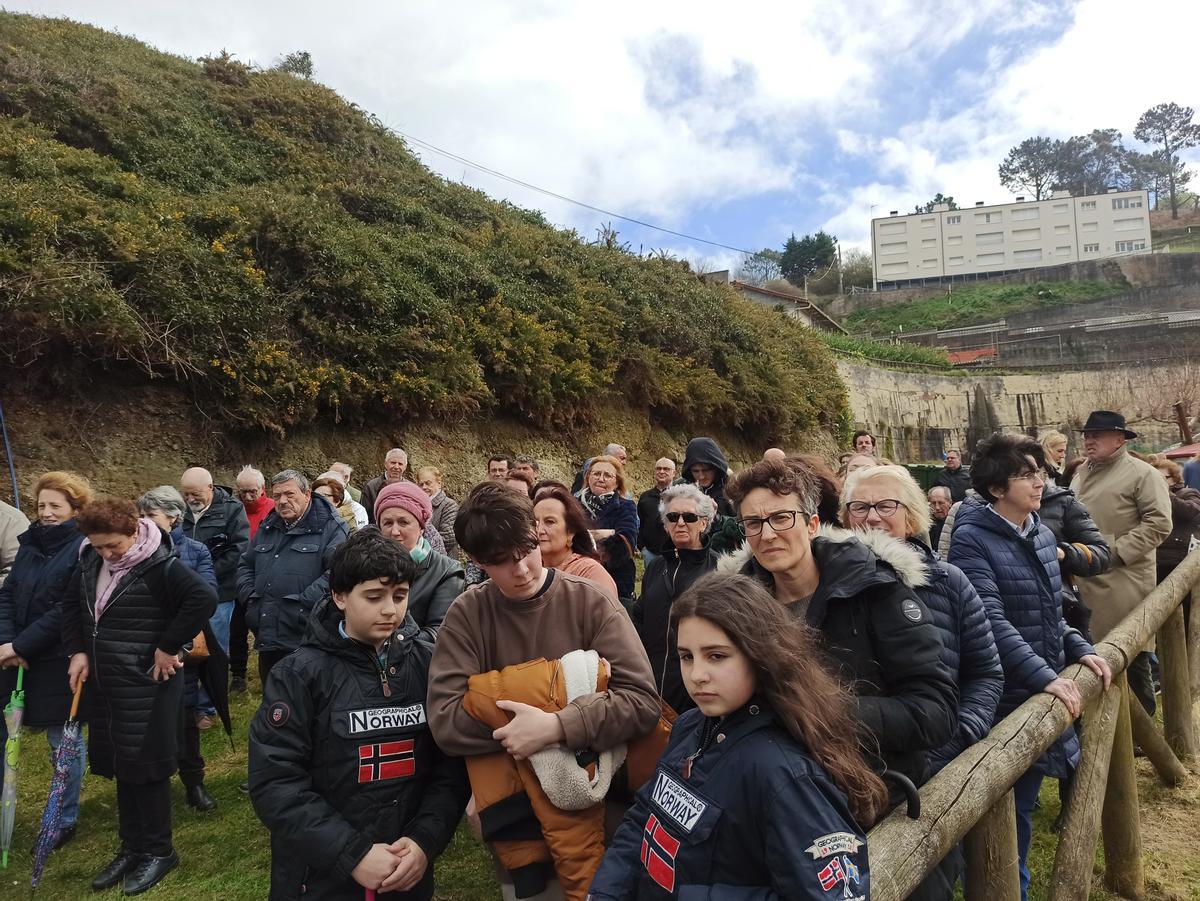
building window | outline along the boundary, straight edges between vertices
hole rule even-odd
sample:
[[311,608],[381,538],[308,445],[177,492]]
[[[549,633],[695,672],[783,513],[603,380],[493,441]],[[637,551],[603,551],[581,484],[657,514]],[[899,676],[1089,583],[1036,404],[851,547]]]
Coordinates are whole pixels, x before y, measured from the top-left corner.
[[1003,243],[1004,239],[1004,233],[1000,231],[994,232],[981,233],[976,236],[976,245],[985,245]]
[[1080,204],[1080,210],[1096,210],[1096,201],[1082,201]]
[[1055,253],[1059,256],[1063,256],[1070,255],[1071,251],[1071,247],[1069,244],[1065,246],[1060,246],[1056,247]]
[[1112,200],[1112,209],[1116,210],[1134,208],[1141,208],[1143,205],[1141,197],[1126,197],[1116,198]]
[[1030,220],[1040,218],[1040,208],[1036,206],[1031,206],[1025,205],[1011,211],[1011,219],[1016,220]]
[[945,243],[949,246],[957,246],[963,244],[963,235],[951,235],[946,237]]
[[946,217],[946,225],[954,225],[961,224],[961,215],[950,215]]
[[1069,234],[1071,227],[1072,226],[1064,224],[1065,225],[1056,225],[1054,229],[1055,234]]
[[1099,230],[1099,224],[1096,220],[1091,222],[1085,222],[1081,224],[1080,230],[1083,232],[1094,232]]
[[880,254],[883,255],[907,253],[907,242],[902,241],[896,242],[884,243],[880,245]]
[[1137,241],[1117,241],[1115,248],[1117,253],[1141,251],[1146,249],[1145,241],[1139,240]]
[[1019,250],[1014,252],[1013,259],[1016,262],[1027,262],[1040,261],[1043,255],[1041,248],[1031,248],[1033,249]]
[[1040,228],[1032,228],[1016,229],[1012,231],[1012,238],[1014,242],[1020,242],[1040,240]]
[[1145,225],[1144,217],[1139,217],[1116,219],[1114,221],[1114,231],[1142,230]]
[[975,214],[975,223],[981,223],[988,224],[1002,221],[1002,211],[992,211],[990,212],[980,212]]
[[976,258],[977,264],[983,266],[1003,264],[1004,260],[1004,252],[991,253],[979,254]]
[[951,256],[949,259],[949,266],[959,266],[963,265],[964,258],[961,256]]
[[1098,253],[1100,249],[1100,245],[1097,243],[1093,243],[1089,244],[1083,244],[1083,253]]
[[922,263],[922,267],[936,268],[938,262],[936,258],[930,259],[924,259]]
[[922,247],[931,247],[936,246],[937,242],[937,238],[928,238],[922,240]]
[[1055,214],[1062,214],[1068,212],[1069,208],[1069,204],[1065,203],[1055,203],[1053,206],[1053,210]]

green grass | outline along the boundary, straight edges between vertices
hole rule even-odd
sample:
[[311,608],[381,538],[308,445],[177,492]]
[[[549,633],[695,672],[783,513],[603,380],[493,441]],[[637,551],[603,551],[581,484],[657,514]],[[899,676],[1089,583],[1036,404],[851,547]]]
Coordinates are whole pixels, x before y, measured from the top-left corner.
[[821,339],[836,355],[863,358],[871,360],[939,367],[950,369],[950,364],[946,353],[943,349],[926,347],[902,342],[894,343],[828,332],[818,332]]
[[891,305],[878,309],[857,311],[849,316],[843,325],[852,332],[863,331],[879,335],[949,328],[992,321],[1014,313],[1098,299],[1128,290],[1126,286],[1108,282],[1036,282],[1027,284],[985,284],[953,285],[950,293]]
[[[185,804],[183,790],[177,778],[173,780],[174,838],[182,864],[157,887],[144,895],[148,898],[221,899],[225,901],[260,901],[268,895],[270,855],[268,834],[256,817],[247,796],[237,789],[245,778],[247,729],[258,702],[257,685],[252,683],[251,694],[234,700],[234,748],[219,727],[202,734],[202,742],[206,765],[206,786],[219,804],[215,812],[198,814]],[[77,838],[50,858],[36,896],[40,899],[75,899],[91,896],[89,882],[118,849],[114,782],[88,774],[85,779]],[[31,855],[51,775],[45,735],[28,733],[23,738],[16,827],[8,871],[0,871],[0,899],[28,898]],[[487,851],[463,825],[450,846],[436,863],[437,895],[443,901],[495,901],[501,897]],[[117,891],[95,897],[120,897]]]

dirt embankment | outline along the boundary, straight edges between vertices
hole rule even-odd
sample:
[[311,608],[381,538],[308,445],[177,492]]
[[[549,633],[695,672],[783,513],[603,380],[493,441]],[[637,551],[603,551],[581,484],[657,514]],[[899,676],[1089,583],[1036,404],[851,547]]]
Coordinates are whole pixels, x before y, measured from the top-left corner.
[[[486,458],[493,452],[530,455],[539,460],[543,476],[570,482],[580,463],[612,440],[625,444],[630,452],[630,476],[635,492],[651,486],[654,461],[665,454],[680,461],[690,435],[651,424],[643,417],[618,408],[604,410],[595,428],[576,434],[538,432],[513,421],[483,418],[461,422],[416,421],[398,428],[368,428],[320,423],[291,433],[285,438],[240,435],[205,414],[182,393],[168,384],[111,390],[96,384],[85,393],[73,392],[51,397],[4,390],[3,403],[25,511],[32,514],[31,486],[41,472],[54,468],[72,469],[88,476],[99,491],[129,496],[159,484],[176,484],[183,469],[197,464],[209,468],[219,484],[231,485],[238,469],[249,463],[269,474],[290,466],[315,476],[337,459],[355,466],[355,482],[359,485],[380,472],[386,449],[399,445],[409,451],[411,465],[433,464],[444,470],[448,492],[459,498],[486,473]],[[715,427],[705,433],[717,438],[736,470],[759,457],[764,447]],[[0,466],[0,498],[12,499],[7,472]],[[830,439],[819,438],[802,449],[813,451],[833,450]]]

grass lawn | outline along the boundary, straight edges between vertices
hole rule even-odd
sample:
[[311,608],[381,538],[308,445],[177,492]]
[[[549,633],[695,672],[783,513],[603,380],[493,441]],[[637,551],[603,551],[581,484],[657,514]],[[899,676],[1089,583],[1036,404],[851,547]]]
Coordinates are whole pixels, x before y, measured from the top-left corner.
[[[177,778],[173,780],[175,844],[182,860],[179,868],[143,897],[261,901],[267,896],[269,881],[269,842],[267,832],[255,816],[247,796],[237,789],[245,777],[248,724],[257,706],[259,692],[255,681],[250,694],[234,700],[234,748],[219,727],[202,734],[207,773],[206,784],[219,806],[209,814],[198,814],[185,804],[183,789]],[[77,899],[91,896],[90,881],[118,849],[114,782],[88,774],[85,778],[79,828],[76,839],[51,856],[35,899]],[[51,771],[44,734],[26,733],[23,738],[15,833],[8,871],[0,871],[0,899],[28,898],[32,850],[44,805]],[[463,826],[437,865],[438,898],[447,901],[493,901],[500,898],[489,857],[479,842]],[[119,888],[95,897],[120,897]]]

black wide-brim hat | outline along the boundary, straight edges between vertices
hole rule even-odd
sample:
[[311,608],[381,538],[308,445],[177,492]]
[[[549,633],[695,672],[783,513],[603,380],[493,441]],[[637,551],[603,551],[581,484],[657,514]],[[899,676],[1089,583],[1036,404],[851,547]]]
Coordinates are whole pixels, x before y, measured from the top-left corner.
[[1127,439],[1134,439],[1138,437],[1137,433],[1127,428],[1125,419],[1122,414],[1111,411],[1098,410],[1092,411],[1082,428],[1074,430],[1079,432],[1096,431],[1121,431]]

